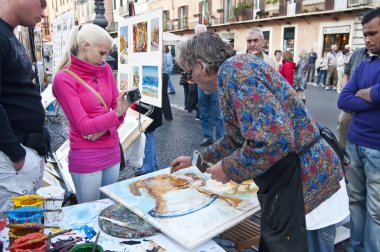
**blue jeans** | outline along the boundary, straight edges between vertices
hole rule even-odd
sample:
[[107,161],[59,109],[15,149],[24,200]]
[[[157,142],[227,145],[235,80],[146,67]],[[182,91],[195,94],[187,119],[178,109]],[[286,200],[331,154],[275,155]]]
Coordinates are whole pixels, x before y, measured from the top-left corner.
[[169,71],[168,69],[167,73],[168,71],[168,84],[170,92],[175,92],[175,89],[171,79],[171,75],[172,71],[171,70]]
[[327,70],[320,70],[318,73],[317,77],[317,81],[316,84],[318,85],[320,84],[321,76],[323,79],[323,85],[327,85],[326,84]]
[[336,234],[336,229],[335,224],[319,229],[315,230],[307,230],[308,248],[308,252],[333,252],[334,250],[334,242]]
[[155,146],[155,142],[153,132],[146,132],[145,135],[146,137],[145,150],[144,152],[145,156],[143,160],[143,165],[141,168],[141,173],[144,174],[156,171],[156,163]]
[[216,133],[216,139],[223,137],[225,133],[224,123],[221,114],[219,104],[219,100],[218,91],[214,92],[210,94],[205,94],[203,90],[198,87],[198,98],[200,122],[204,137],[208,139],[213,139],[213,124],[215,125]]
[[349,205],[351,221],[351,244],[350,251],[380,251],[380,240],[379,236],[380,232],[380,151],[357,145],[347,141],[346,149],[351,159],[350,169],[348,170],[346,175],[348,182],[347,188],[349,199]]
[[76,194],[78,203],[82,203],[87,202],[98,200],[101,198],[107,198],[107,196],[100,192],[99,187],[106,186],[117,182],[120,168],[120,162],[110,167],[96,172],[83,174],[75,173],[71,173],[72,177],[76,190]]

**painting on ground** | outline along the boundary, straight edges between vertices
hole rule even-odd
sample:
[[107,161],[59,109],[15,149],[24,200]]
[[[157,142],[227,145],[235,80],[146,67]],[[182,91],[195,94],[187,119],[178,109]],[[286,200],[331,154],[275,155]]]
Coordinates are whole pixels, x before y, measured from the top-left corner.
[[120,63],[123,64],[128,64],[128,45],[129,47],[128,38],[128,26],[124,26],[120,28]]
[[158,67],[156,66],[142,66],[142,94],[145,95],[156,98],[158,97]]
[[151,27],[150,25],[151,32],[150,36],[151,40],[151,51],[158,51],[160,47],[159,42],[159,18],[156,18],[151,20]]
[[139,88],[140,79],[140,75],[139,66],[133,66],[132,69],[132,88]]
[[122,90],[127,90],[128,88],[128,82],[129,82],[128,78],[128,74],[124,73],[120,73],[119,84],[119,88],[120,92]]
[[139,22],[141,23],[134,24],[133,27],[133,52],[147,52],[147,39],[148,41],[147,34],[147,22]]
[[170,173],[170,168],[164,169],[138,177],[132,178],[99,189],[111,198],[125,206],[136,214],[185,247],[191,249],[203,243],[218,234],[233,226],[259,210],[257,195],[258,188],[252,180],[237,184],[231,181],[225,184],[212,180],[209,175],[200,172],[197,167],[194,166],[174,173]]

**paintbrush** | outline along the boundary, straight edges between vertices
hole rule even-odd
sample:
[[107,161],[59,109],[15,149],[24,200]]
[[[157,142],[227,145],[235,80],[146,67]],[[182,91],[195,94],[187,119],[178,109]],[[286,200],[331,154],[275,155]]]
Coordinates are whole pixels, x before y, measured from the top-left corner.
[[21,229],[19,228],[25,229],[23,228],[29,229],[34,228],[38,229],[37,228],[41,229],[44,228],[61,228],[58,226],[47,226],[40,223],[26,223],[22,224],[7,224],[6,227],[10,228]]
[[62,211],[62,209],[44,209],[28,210],[23,212],[19,211],[17,211],[17,209],[15,210],[10,210],[1,212],[0,210],[0,214],[5,213],[5,214],[12,213],[38,213],[53,212]]
[[98,240],[100,235],[100,231],[99,231],[96,236],[95,242],[93,248],[92,247],[92,252],[95,252],[96,250]]
[[[62,198],[58,199],[60,198],[51,198],[38,195],[27,195],[27,198],[30,199],[40,200],[47,201],[61,201],[63,200]],[[13,197],[9,199],[11,200],[18,200],[20,196],[16,197]],[[22,196],[20,197],[24,197],[26,196]]]
[[[48,239],[48,235],[47,235],[42,236],[42,237],[31,240],[28,241],[23,244],[22,244],[15,246],[8,247],[8,249],[17,249],[22,247],[26,245],[34,244]],[[72,231],[72,229],[68,229],[66,230],[52,234],[51,237],[51,238],[67,233]]]
[[52,233],[50,232],[49,232],[47,240],[46,247],[45,251],[46,251],[50,248],[51,240]]
[[132,230],[137,231],[137,229],[129,226],[129,225],[123,222],[116,220],[108,218],[103,216],[100,216],[97,218],[102,219],[108,221],[119,226],[124,227],[125,227]]

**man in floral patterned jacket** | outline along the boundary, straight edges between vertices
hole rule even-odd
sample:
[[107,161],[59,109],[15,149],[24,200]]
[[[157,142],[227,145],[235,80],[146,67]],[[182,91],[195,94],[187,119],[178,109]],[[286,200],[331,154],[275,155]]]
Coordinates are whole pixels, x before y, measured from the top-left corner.
[[224,115],[226,135],[200,153],[199,157],[182,156],[175,159],[172,164],[172,172],[196,164],[203,171],[210,173],[213,179],[223,182],[231,180],[239,183],[252,178],[260,188],[258,195],[262,211],[260,251],[333,251],[335,234],[335,224],[348,217],[348,199],[339,158],[325,140],[321,139],[319,127],[293,89],[280,74],[258,57],[247,54],[233,56],[233,49],[218,36],[211,33],[201,33],[184,43],[179,49],[178,62],[185,71],[191,72],[196,83],[207,93],[219,91],[221,109]]

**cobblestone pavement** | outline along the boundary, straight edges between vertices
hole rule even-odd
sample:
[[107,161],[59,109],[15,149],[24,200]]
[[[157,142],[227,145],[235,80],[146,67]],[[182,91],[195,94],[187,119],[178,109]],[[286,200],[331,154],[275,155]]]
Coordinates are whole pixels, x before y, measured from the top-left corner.
[[[169,96],[172,104],[173,120],[167,121],[163,120],[163,125],[154,132],[156,144],[156,153],[159,170],[160,169],[169,167],[172,160],[176,157],[182,155],[191,155],[194,149],[200,149],[199,143],[203,139],[199,121],[195,120],[195,111],[189,113],[183,110],[183,88],[178,85],[179,81],[179,75],[173,75],[172,80],[175,84],[176,94]],[[336,101],[338,96],[336,92],[325,91],[320,88],[309,86],[306,92],[307,100],[307,105],[312,114],[323,124],[335,131],[336,126],[336,122],[339,112],[336,106]],[[236,252],[235,244],[225,239],[219,235],[213,239],[228,252]],[[53,124],[61,129],[67,137],[68,132],[67,123],[64,114],[61,112],[59,117],[54,120]],[[120,173],[119,180],[123,180],[134,176],[136,169],[132,168],[127,168]],[[64,142],[63,138],[52,132],[52,149],[55,150]],[[348,241],[339,244],[335,247],[335,251],[345,251],[348,245]],[[251,248],[244,251],[246,252],[255,251]]]

